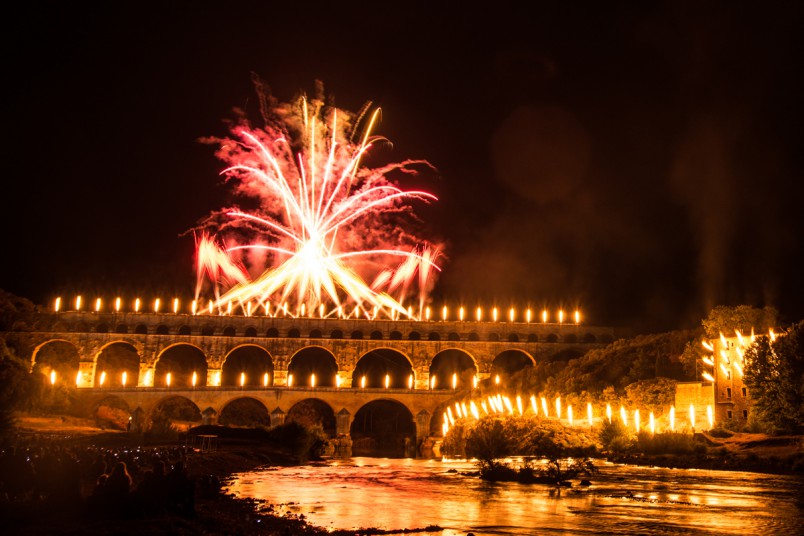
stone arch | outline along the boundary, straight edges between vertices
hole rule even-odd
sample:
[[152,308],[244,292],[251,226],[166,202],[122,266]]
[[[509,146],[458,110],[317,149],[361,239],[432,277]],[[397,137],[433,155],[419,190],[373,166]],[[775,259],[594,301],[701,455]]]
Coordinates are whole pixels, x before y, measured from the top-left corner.
[[336,434],[336,424],[335,413],[333,409],[329,404],[322,400],[317,398],[308,398],[300,401],[293,405],[288,411],[285,422],[295,422],[309,427],[320,426],[329,437],[334,437]]
[[214,334],[214,327],[210,325],[203,325],[201,329],[201,335],[204,336],[213,336]]
[[513,343],[519,342],[520,339],[518,334],[514,333],[510,333],[507,337],[507,341],[510,342],[515,342]]
[[421,340],[421,335],[420,333],[416,331],[413,331],[409,333],[408,339],[411,340],[417,340],[415,341]]
[[354,340],[361,339],[363,339],[363,332],[359,330],[355,330],[351,332],[350,338]]
[[55,339],[44,342],[35,348],[33,354],[33,372],[45,375],[49,383],[51,376],[51,372],[55,371],[55,382],[62,382],[66,381],[74,385],[79,369],[80,356],[78,350],[74,344],[68,341],[61,339]]
[[185,431],[193,426],[201,424],[202,420],[201,411],[193,401],[186,397],[178,395],[171,395],[161,399],[153,406],[148,414],[149,427],[162,429],[168,427],[182,431]]
[[382,332],[378,330],[375,330],[370,333],[370,339],[375,340],[382,340],[383,336]]
[[102,322],[97,324],[95,328],[95,332],[100,333],[108,333],[110,329],[108,324]]
[[184,336],[188,336],[191,335],[191,327],[188,325],[183,325],[179,327],[178,331],[178,335]]
[[167,387],[167,374],[171,373],[171,387],[192,387],[193,372],[196,374],[196,386],[207,386],[207,372],[208,366],[204,352],[196,346],[186,343],[176,343],[162,350],[155,364],[154,381],[154,386]]
[[594,344],[598,341],[595,335],[591,333],[588,333],[584,335],[583,339],[583,343],[588,344]]
[[269,411],[261,401],[252,397],[240,397],[228,400],[221,410],[219,414],[218,422],[223,425],[230,426],[246,426],[250,427],[263,426],[269,427],[271,423]]
[[267,338],[277,338],[279,337],[279,333],[277,328],[272,327],[267,330],[266,335]]
[[292,356],[288,365],[288,376],[293,375],[293,386],[311,386],[312,375],[315,374],[315,387],[332,387],[336,385],[336,377],[338,370],[336,358],[329,349],[319,346],[308,346],[298,351]]
[[555,333],[551,333],[546,336],[545,341],[549,343],[557,343],[558,341],[558,337]]
[[428,340],[431,341],[440,341],[441,339],[440,334],[437,332],[430,332],[428,335]]
[[495,333],[489,333],[488,338],[488,340],[492,342],[496,342],[500,340],[499,334]]
[[[465,389],[472,388],[474,378],[477,373],[477,363],[473,356],[464,350],[456,349],[447,349],[440,352],[434,356],[429,369],[430,377],[430,387],[436,389],[453,389],[453,374],[456,381],[456,389]],[[435,386],[433,387],[433,381],[435,381]]]
[[394,330],[390,332],[389,339],[392,340],[401,340],[402,338],[402,334],[399,330]]
[[480,340],[479,337],[479,335],[475,332],[470,332],[467,338],[468,342],[469,341],[475,342]]
[[450,332],[448,335],[447,340],[450,341],[460,341],[460,336],[458,333],[454,332]]
[[142,335],[148,334],[148,329],[146,325],[144,324],[138,324],[135,328],[135,334],[144,334]]
[[539,340],[539,338],[537,334],[535,333],[529,333],[527,337],[527,342],[532,343],[538,342]]
[[221,387],[239,387],[241,383],[241,374],[243,374],[244,386],[252,387],[257,386],[263,386],[265,382],[265,374],[268,374],[268,385],[272,385],[274,367],[272,357],[268,351],[258,345],[250,344],[246,344],[235,347],[224,357],[221,373]]
[[333,339],[342,339],[344,338],[343,331],[339,329],[334,329],[330,334],[330,338]]
[[223,329],[222,335],[225,337],[235,337],[236,335],[236,329],[232,326],[228,326]]
[[370,402],[361,407],[355,415],[350,428],[350,434],[352,441],[352,455],[357,456],[373,456],[394,458],[415,457],[416,453],[416,425],[412,412],[402,403],[393,399],[378,399]]
[[257,330],[254,326],[250,326],[245,329],[244,333],[244,337],[253,337],[251,338],[257,337]]
[[292,328],[288,330],[287,335],[288,338],[300,338],[301,334],[299,329],[297,328]]
[[126,324],[123,323],[119,324],[115,327],[115,333],[120,334],[127,334],[128,332],[128,327]]
[[117,430],[126,430],[131,414],[131,409],[128,403],[122,397],[111,395],[102,398],[92,405],[91,414],[97,425],[102,429],[111,428]]
[[310,331],[309,338],[313,338],[318,339],[323,338],[321,329],[314,329]]
[[377,348],[367,352],[357,361],[352,376],[352,388],[362,388],[362,378],[365,377],[365,388],[385,388],[385,376],[388,375],[389,388],[407,388],[410,377],[414,374],[413,365],[409,357],[397,350],[389,348]]
[[156,330],[156,334],[159,335],[169,335],[169,327],[165,325],[161,324],[157,326]]
[[535,364],[534,358],[526,352],[521,350],[505,350],[497,355],[492,362],[491,372],[492,376],[498,375],[505,376],[509,376],[525,368]]
[[141,358],[136,349],[132,344],[122,341],[115,341],[104,346],[97,355],[94,379],[94,387],[100,387],[102,377],[104,387],[120,388],[124,386],[123,376],[125,372],[125,387],[137,387]]

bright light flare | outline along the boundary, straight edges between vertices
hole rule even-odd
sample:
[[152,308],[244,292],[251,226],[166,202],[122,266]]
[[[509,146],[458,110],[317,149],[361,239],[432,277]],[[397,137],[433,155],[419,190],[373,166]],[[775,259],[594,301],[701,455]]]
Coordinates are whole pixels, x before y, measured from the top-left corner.
[[671,432],[675,432],[675,407],[671,406],[669,414],[670,426]]
[[587,416],[588,422],[590,429],[593,425],[593,414],[592,405],[590,401],[588,404],[587,402]]
[[612,421],[612,410],[610,404],[607,404],[606,409],[606,413],[608,421],[611,425]]
[[714,422],[713,411],[712,406],[707,406],[707,417],[709,426],[709,430],[710,429],[714,428]]

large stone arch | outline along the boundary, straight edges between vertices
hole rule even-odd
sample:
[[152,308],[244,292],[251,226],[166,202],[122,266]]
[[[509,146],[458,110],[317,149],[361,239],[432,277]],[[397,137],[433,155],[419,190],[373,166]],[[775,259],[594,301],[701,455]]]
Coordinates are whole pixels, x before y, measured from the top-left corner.
[[331,405],[319,398],[306,398],[294,404],[288,411],[285,422],[295,422],[309,427],[320,426],[329,437],[335,437],[336,433],[336,423],[335,412]]
[[372,400],[360,408],[355,415],[350,428],[350,434],[352,441],[352,455],[357,456],[376,456],[398,458],[416,456],[416,424],[412,412],[402,403],[396,400],[388,398]]
[[103,346],[97,354],[94,381],[94,387],[137,387],[141,359],[137,349],[134,345],[126,341],[113,341]]
[[510,349],[501,352],[494,357],[491,366],[491,372],[492,376],[500,375],[501,376],[509,376],[525,368],[535,364],[535,360],[533,356],[523,350],[515,349]]
[[293,379],[293,386],[312,386],[312,375],[315,374],[315,386],[326,387],[332,387],[337,385],[336,377],[338,370],[337,360],[330,350],[322,346],[306,346],[293,354],[288,364],[288,381],[290,382],[291,374]]
[[156,428],[171,427],[175,429],[187,429],[195,425],[201,424],[202,418],[201,410],[193,401],[186,397],[179,395],[169,395],[162,398],[154,404],[148,413],[147,418],[149,428]]
[[465,350],[454,348],[450,348],[437,353],[432,359],[429,371],[430,389],[453,389],[453,377],[455,381],[455,389],[461,389],[472,388],[475,377],[478,371],[477,360]]
[[195,374],[195,386],[207,386],[207,372],[208,366],[205,353],[197,346],[187,343],[177,343],[169,346],[161,351],[154,367],[154,374],[153,385],[159,387],[167,387],[167,374],[170,373],[170,387],[193,387],[193,374]]
[[118,430],[125,430],[130,421],[131,413],[131,407],[122,397],[113,395],[103,397],[94,403],[91,408],[91,414],[98,426],[102,428],[110,428]]
[[75,384],[80,364],[80,354],[75,344],[64,339],[51,339],[37,346],[32,353],[32,371],[47,377],[49,381],[61,382],[65,381]]
[[228,426],[270,426],[271,422],[269,411],[263,402],[253,397],[245,396],[235,398],[227,401],[220,411],[218,421],[220,424]]
[[362,355],[356,363],[352,376],[352,388],[386,388],[386,374],[388,378],[388,388],[407,388],[410,384],[411,379],[414,375],[413,363],[409,357],[398,350],[390,348],[375,348]]
[[272,385],[274,367],[272,355],[263,347],[253,344],[244,344],[231,349],[224,359],[221,372],[221,386],[241,386],[241,377],[245,386],[265,386],[267,376],[267,385]]

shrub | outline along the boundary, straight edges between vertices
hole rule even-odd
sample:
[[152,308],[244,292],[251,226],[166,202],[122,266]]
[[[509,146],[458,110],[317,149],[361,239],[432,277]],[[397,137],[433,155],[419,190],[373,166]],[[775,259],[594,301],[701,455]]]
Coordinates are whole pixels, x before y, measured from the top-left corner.
[[639,433],[637,437],[636,448],[641,453],[656,455],[663,454],[682,455],[693,454],[695,451],[695,443],[692,435],[679,432],[674,432],[658,433],[654,435],[644,431]]
[[610,422],[604,422],[603,426],[600,433],[600,441],[604,450],[617,454],[622,454],[631,450],[631,441],[628,429],[621,421],[616,419]]

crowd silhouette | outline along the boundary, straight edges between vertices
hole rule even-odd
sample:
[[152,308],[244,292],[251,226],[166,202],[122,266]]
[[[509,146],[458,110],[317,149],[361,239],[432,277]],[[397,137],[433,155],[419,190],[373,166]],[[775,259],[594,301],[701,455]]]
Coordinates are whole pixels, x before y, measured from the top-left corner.
[[93,517],[122,517],[165,514],[173,514],[191,517],[195,512],[195,497],[197,492],[213,492],[220,487],[212,476],[198,480],[189,476],[186,467],[186,457],[190,447],[126,448],[112,448],[92,446],[66,446],[55,440],[29,438],[15,441],[13,445],[0,450],[0,502],[12,507],[16,504],[41,504],[58,511],[81,511]]

